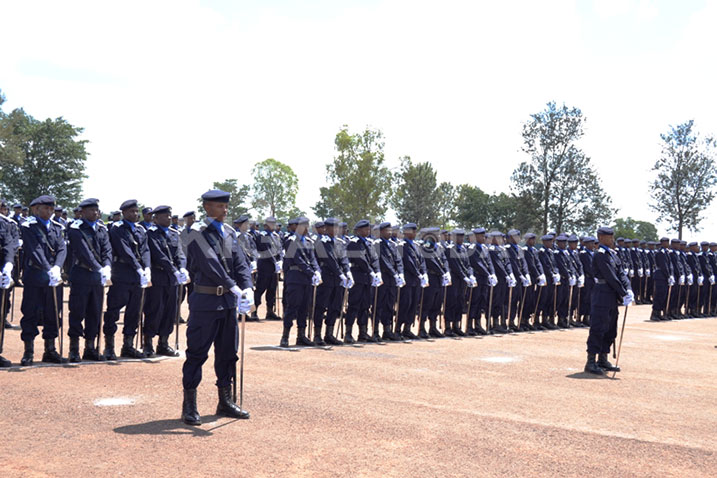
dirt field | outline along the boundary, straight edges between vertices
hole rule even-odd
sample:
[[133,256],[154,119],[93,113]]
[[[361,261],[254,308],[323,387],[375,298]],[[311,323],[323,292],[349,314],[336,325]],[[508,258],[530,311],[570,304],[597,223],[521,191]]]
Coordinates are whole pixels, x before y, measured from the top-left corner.
[[[647,321],[649,306],[631,307],[617,380],[584,376],[586,328],[471,338],[291,351],[276,350],[282,326],[279,322],[248,323],[244,405],[253,415],[248,422],[215,417],[216,393],[210,356],[199,391],[199,408],[205,423],[198,428],[180,423],[182,358],[63,366],[14,367],[0,372],[0,390],[2,399],[0,477],[70,476],[365,477],[507,476],[516,477],[714,477],[717,471],[717,318],[654,323]],[[23,352],[18,330],[6,331],[5,357],[18,364]],[[36,341],[36,359],[42,358],[40,338]],[[14,321],[19,321],[19,296]]]

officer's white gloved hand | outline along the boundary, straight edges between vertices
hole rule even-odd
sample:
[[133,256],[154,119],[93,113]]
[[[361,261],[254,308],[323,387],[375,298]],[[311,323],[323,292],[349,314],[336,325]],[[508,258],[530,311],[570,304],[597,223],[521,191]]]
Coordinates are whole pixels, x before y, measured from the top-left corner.
[[638,273],[639,277],[643,277],[644,273],[644,272],[643,268],[638,268]]
[[634,294],[631,289],[627,291],[628,293],[623,298],[623,304],[624,306],[628,306],[632,304],[634,300]]
[[423,273],[425,274],[420,275],[420,280],[421,284],[420,284],[422,288],[428,287],[429,285],[429,279],[427,273]]
[[628,274],[630,278],[634,277],[634,271],[633,269],[629,269]]
[[355,285],[354,279],[352,274],[349,270],[346,274],[347,280],[347,288],[350,289]]
[[489,274],[489,284],[492,288],[493,287],[497,286],[498,282],[497,276],[495,274],[491,274],[490,276]]
[[715,283],[715,276],[710,274],[709,279],[710,284],[714,285]]
[[241,291],[243,300],[249,303],[249,307],[254,306],[255,302],[254,301],[254,292],[253,288],[249,287]]
[[2,273],[7,275],[10,276],[14,268],[14,266],[12,262],[6,262],[2,270]]
[[650,268],[646,268],[648,269],[645,269],[645,273],[647,277],[651,277],[651,272]]
[[685,285],[685,275],[680,275],[679,280],[679,285]]
[[[0,288],[3,289],[9,289],[11,286],[13,281],[9,274],[5,274],[7,273],[2,273],[0,276]],[[2,318],[0,318],[0,320],[5,320]]]
[[61,270],[59,266],[55,265],[49,269],[48,274],[50,281],[51,285],[53,282],[58,283],[61,281]]
[[180,268],[180,272],[182,273],[184,281],[180,283],[182,284],[187,284],[190,280],[189,272],[184,268]]
[[521,282],[523,287],[530,287],[531,283],[530,278],[527,276],[521,276]]
[[675,280],[674,276],[669,276],[668,281],[668,285],[670,286],[674,286],[675,284]]
[[477,285],[477,281],[474,275],[471,275],[469,278],[471,282],[470,285],[471,288],[475,288]]
[[580,275],[577,280],[577,284],[579,288],[580,288],[584,287],[585,281],[585,277],[584,275]]
[[471,285],[471,281],[470,277],[467,276],[463,278],[464,281],[467,285],[469,288]]
[[348,288],[347,287],[348,280],[345,274],[341,273],[339,276],[340,282],[340,286],[344,288]]
[[448,271],[444,273],[442,277],[442,286],[450,286],[452,283],[452,279],[450,273]]
[[698,278],[698,285],[701,286],[703,285],[704,281],[704,277],[703,275],[699,275]]
[[403,272],[398,274],[397,273],[395,277],[397,287],[400,288],[404,287],[406,284],[406,283]]
[[319,271],[315,271],[312,277],[311,285],[313,286],[317,286],[321,284],[322,283],[322,279],[321,274]]
[[689,286],[693,285],[694,281],[693,274],[691,273],[687,275],[687,282]]
[[148,283],[151,283],[152,281],[151,267],[147,267],[144,269],[145,275],[147,278]]
[[559,273],[554,273],[553,275],[552,273],[553,281],[554,285],[559,285],[560,283],[560,277]]
[[575,276],[569,276],[569,286],[575,286],[577,282]]
[[517,282],[512,272],[507,278],[508,283],[508,287],[512,288],[516,286],[517,284]]
[[144,270],[138,268],[137,272],[139,275],[140,283],[140,287],[143,288],[147,288],[149,283],[149,281],[146,275]]
[[257,262],[255,261],[251,261],[250,266],[252,272],[258,271],[257,270]]
[[547,285],[547,279],[545,275],[546,274],[540,274],[538,277],[538,286],[542,287]]
[[100,269],[101,279],[101,283],[104,287],[110,279],[111,277],[111,267],[109,266],[105,266]]
[[279,273],[282,271],[283,261],[280,260],[275,263],[275,273]]
[[181,271],[179,270],[178,270],[174,272],[175,277],[179,285],[184,283],[184,277]]

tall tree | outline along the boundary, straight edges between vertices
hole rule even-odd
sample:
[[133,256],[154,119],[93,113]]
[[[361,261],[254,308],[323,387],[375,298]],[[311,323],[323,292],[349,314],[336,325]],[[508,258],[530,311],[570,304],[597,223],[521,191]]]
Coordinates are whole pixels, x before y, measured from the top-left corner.
[[7,114],[2,111],[2,106],[5,101],[5,97],[0,90],[0,179],[2,179],[2,171],[7,167],[12,167],[22,164],[24,157],[24,151],[22,145],[24,138],[19,135],[15,124],[18,120],[25,116],[24,112],[20,109]]
[[80,201],[83,181],[86,177],[84,172],[87,155],[85,147],[87,141],[77,139],[84,129],[72,125],[63,118],[37,120],[20,109],[11,112],[13,135],[22,138],[21,146],[23,159],[21,164],[3,168],[3,194],[7,199],[27,204],[37,196],[49,194],[56,197],[58,204],[65,206],[75,205]]
[[394,176],[394,185],[390,203],[401,223],[414,222],[420,227],[426,227],[433,224],[437,221],[439,213],[438,209],[440,192],[437,186],[436,172],[430,163],[426,162],[413,164],[410,157],[406,156],[401,159],[401,168]]
[[535,114],[523,126],[523,151],[530,155],[530,161],[521,163],[514,171],[511,178],[511,186],[518,196],[535,205],[533,220],[545,232],[551,227],[559,231],[587,232],[595,228],[599,223],[609,221],[614,214],[609,196],[604,192],[599,178],[587,156],[575,144],[584,135],[584,120],[581,109],[556,106],[555,102],[549,102],[545,110]]
[[386,212],[391,189],[392,175],[385,165],[383,136],[380,130],[365,129],[362,134],[350,134],[346,125],[335,136],[336,155],[331,163],[326,166],[328,186],[320,188],[321,198],[313,208],[314,212],[321,217],[333,216],[344,220],[352,227],[355,222],[363,218],[375,221],[382,218]]
[[457,194],[457,188],[449,182],[443,182],[438,185],[437,192],[437,214],[436,223],[430,225],[440,227],[446,229],[451,229],[455,224],[455,219],[457,211],[457,204],[456,200]]
[[486,193],[478,187],[465,184],[458,186],[455,200],[456,212],[454,218],[458,225],[465,228],[469,228],[478,226],[485,227],[489,227],[490,214],[489,213],[490,195]]
[[[228,179],[213,183],[212,189],[219,189],[230,193],[230,199],[228,205],[228,211],[227,218],[232,221],[242,215],[247,214],[249,209],[245,202],[249,199],[249,193],[250,187],[247,185],[239,185],[237,179]],[[203,218],[205,215],[202,205],[203,201],[200,197],[198,200],[198,215]]]
[[676,231],[681,240],[684,228],[694,231],[699,231],[699,224],[703,218],[701,214],[714,199],[714,187],[717,182],[717,173],[715,169],[715,139],[711,137],[703,137],[694,131],[694,121],[690,120],[675,127],[670,126],[668,133],[661,134],[662,144],[661,155],[652,168],[658,174],[651,184],[652,192],[651,208],[658,213],[658,221],[668,224],[669,229]]
[[252,207],[261,214],[277,217],[287,216],[295,207],[296,196],[298,191],[298,178],[290,166],[271,158],[255,164],[252,170]]
[[658,239],[657,234],[657,229],[652,222],[636,220],[631,217],[626,218],[620,218],[616,219],[613,228],[616,236],[618,236],[649,241],[655,241]]

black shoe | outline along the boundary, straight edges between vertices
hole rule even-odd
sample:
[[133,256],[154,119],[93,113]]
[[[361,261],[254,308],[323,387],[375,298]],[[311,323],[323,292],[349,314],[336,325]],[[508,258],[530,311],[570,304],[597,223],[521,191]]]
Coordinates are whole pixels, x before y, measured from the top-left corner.
[[455,332],[449,327],[447,326],[444,331],[443,334],[445,337],[451,337],[453,338],[457,336]]
[[291,327],[289,326],[284,325],[283,330],[283,331],[279,346],[283,348],[288,348],[289,346],[289,336]]
[[662,317],[660,316],[659,312],[653,311],[649,319],[649,320],[654,321],[662,321]]
[[522,326],[523,327],[525,331],[535,331],[536,329],[533,325],[529,323],[528,319],[525,320],[527,321],[523,323]]
[[462,330],[460,326],[460,322],[456,322],[454,326],[453,327],[453,331],[457,336],[461,336],[462,337],[466,336],[466,333]]
[[247,319],[249,321],[259,321],[259,318],[255,309]]
[[44,352],[42,358],[42,363],[51,363],[60,364],[65,363],[65,360],[60,356],[55,347],[55,339],[45,339],[45,347]]
[[197,393],[197,389],[184,389],[184,396],[182,408],[182,414],[181,419],[185,424],[194,426],[201,425],[201,418],[198,411],[196,401]]
[[0,368],[8,368],[12,366],[12,362],[6,359],[0,355]]
[[324,346],[327,344],[326,343],[322,338],[320,334],[316,335],[314,335],[313,341],[315,346]]
[[21,360],[21,366],[29,366],[33,365],[34,353],[34,339],[24,341],[24,352],[23,356]]
[[69,349],[68,358],[69,362],[74,363],[81,362],[81,358],[79,352],[79,337],[74,337],[70,336],[70,345]]
[[435,338],[441,338],[446,336],[437,328],[437,323],[436,319],[430,319],[430,325],[428,333],[429,336]]
[[296,343],[297,346],[314,346],[315,344],[310,340],[306,337],[305,332],[306,328],[304,327],[299,327],[298,329]]
[[428,339],[429,337],[429,333],[426,331],[424,322],[421,322],[421,326],[420,324],[419,329],[418,337],[421,339]]
[[356,341],[352,336],[350,332],[347,332],[344,337],[343,339],[343,343],[346,344],[352,344],[356,343]]
[[589,354],[588,352],[587,362],[584,369],[584,373],[589,373],[597,375],[604,375],[603,369],[599,367],[595,360],[595,354]]
[[488,333],[482,326],[478,325],[475,329],[476,334],[480,336],[484,336],[489,334]]
[[85,337],[85,346],[82,358],[83,360],[96,361],[104,361],[105,357],[99,353],[99,350],[95,346],[95,337]]
[[325,334],[324,338],[324,342],[329,345],[341,345],[344,343],[340,341],[342,340],[337,339],[334,335],[334,325],[328,326],[330,325],[327,325]]
[[156,352],[157,355],[163,356],[174,357],[178,357],[179,353],[170,346],[168,341],[169,337],[167,336],[160,336]]
[[142,352],[146,358],[151,358],[155,357],[155,351],[152,343],[153,339],[151,336],[145,334],[144,339],[144,343]]
[[113,360],[111,361],[117,360],[117,358],[114,347],[114,335],[107,334],[105,337],[105,348],[103,352],[106,360]]
[[237,405],[232,399],[231,394],[231,389],[230,385],[225,387],[219,387],[218,390],[219,401],[217,406],[216,415],[240,419],[246,419],[250,418],[249,412],[241,409]]
[[265,319],[268,320],[276,321],[277,320],[282,320],[282,318],[277,315],[273,310],[269,310],[266,315]]
[[612,365],[608,360],[608,353],[603,353],[599,354],[597,364],[601,369],[608,371],[619,372],[620,368]]
[[569,328],[569,325],[566,319],[562,318],[561,317],[558,321],[557,326],[562,329]]
[[133,358],[138,359],[145,358],[145,355],[139,350],[135,348],[133,344],[134,340],[134,335],[124,335],[124,339],[123,345],[121,349],[121,357],[128,358]]
[[588,315],[584,316],[582,322],[585,327],[589,327],[591,326],[590,317],[591,316]]

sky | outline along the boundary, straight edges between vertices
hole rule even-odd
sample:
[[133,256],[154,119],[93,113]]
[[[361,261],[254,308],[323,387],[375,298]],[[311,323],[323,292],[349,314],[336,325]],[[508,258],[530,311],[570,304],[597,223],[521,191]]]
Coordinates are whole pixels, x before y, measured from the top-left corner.
[[[310,214],[326,178],[326,165],[334,158],[334,137],[344,124],[354,133],[371,126],[384,132],[388,166],[398,168],[400,156],[433,163],[440,181],[473,184],[488,192],[509,192],[511,171],[528,156],[521,151],[521,126],[550,100],[581,108],[586,118],[586,133],[579,146],[590,156],[620,216],[655,222],[656,214],[648,207],[652,167],[660,153],[660,133],[693,118],[700,133],[717,135],[717,67],[713,57],[717,43],[717,1],[586,0],[526,1],[274,1],[188,0],[123,2],[0,0],[0,29],[4,36],[0,67],[0,88],[7,98],[4,110],[20,107],[38,119],[61,116],[84,129],[83,138],[90,141],[84,196],[100,198],[103,210],[117,209],[124,199],[134,198],[147,205],[169,204],[179,213],[196,208],[196,198],[218,181],[231,177],[248,184],[253,164],[271,157],[290,165],[299,176],[298,206]],[[717,201],[705,213],[701,234],[685,233],[685,239],[717,239]]]

